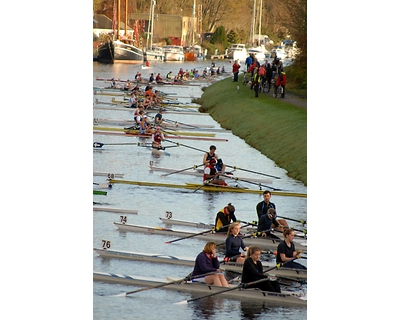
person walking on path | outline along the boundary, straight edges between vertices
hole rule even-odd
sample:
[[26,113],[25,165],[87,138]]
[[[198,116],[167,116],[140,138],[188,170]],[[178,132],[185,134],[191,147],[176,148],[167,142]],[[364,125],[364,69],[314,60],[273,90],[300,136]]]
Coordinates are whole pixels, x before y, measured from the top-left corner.
[[233,65],[232,66],[232,71],[234,76],[233,81],[234,82],[238,82],[238,76],[240,67],[241,67],[238,61],[239,60],[235,60]]

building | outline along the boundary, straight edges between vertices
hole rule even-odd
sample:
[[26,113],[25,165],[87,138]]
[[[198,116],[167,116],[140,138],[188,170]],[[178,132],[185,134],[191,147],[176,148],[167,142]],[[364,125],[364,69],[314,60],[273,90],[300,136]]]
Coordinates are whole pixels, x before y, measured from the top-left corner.
[[[168,37],[173,45],[189,46],[200,42],[200,41],[197,31],[197,18],[193,17],[186,17],[177,15],[155,14],[154,16],[153,39],[153,43],[161,42]],[[128,15],[129,24],[133,26],[136,21],[140,26],[139,33],[143,34],[147,32],[149,21],[149,14],[140,14],[136,13]]]

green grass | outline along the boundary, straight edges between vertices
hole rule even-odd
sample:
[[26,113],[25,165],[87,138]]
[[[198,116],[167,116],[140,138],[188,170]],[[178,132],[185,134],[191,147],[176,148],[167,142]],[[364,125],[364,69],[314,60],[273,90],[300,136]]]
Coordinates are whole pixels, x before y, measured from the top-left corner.
[[[250,145],[274,161],[280,167],[286,169],[288,176],[301,181],[307,186],[307,110],[289,104],[283,99],[274,98],[269,94],[260,93],[259,98],[255,98],[254,91],[250,91],[248,86],[243,86],[241,82],[244,75],[240,75],[238,83],[234,83],[231,78],[216,83],[204,89],[202,97],[195,102],[201,103],[200,112],[209,112],[213,119],[220,123],[222,127],[232,131],[232,133],[242,138]],[[236,87],[240,87],[238,94]]]

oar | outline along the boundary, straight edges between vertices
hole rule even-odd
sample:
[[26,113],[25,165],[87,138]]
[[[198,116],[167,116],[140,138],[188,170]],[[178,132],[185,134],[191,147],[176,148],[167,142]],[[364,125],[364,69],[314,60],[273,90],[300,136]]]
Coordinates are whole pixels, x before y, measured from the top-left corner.
[[169,241],[168,241],[164,243],[168,244],[182,240],[194,237],[200,235],[208,233],[213,231],[218,230],[222,228],[230,226],[228,225],[230,224],[223,226],[219,228],[212,228],[208,230],[204,231],[184,237]]
[[258,183],[246,180],[236,177],[232,177],[228,175],[222,174],[220,174],[221,176],[226,177],[230,179],[232,179],[236,181],[241,181],[252,184],[259,186],[259,187],[261,191],[261,187],[264,187],[269,188],[276,191],[283,191],[283,189],[276,188]]
[[298,220],[286,217],[280,216],[280,218],[296,222],[298,222],[304,225],[305,224],[307,224],[307,221],[305,220]]
[[136,293],[153,289],[158,288],[164,287],[173,284],[178,283],[192,279],[203,277],[217,273],[218,272],[211,272],[205,274],[191,277],[191,274],[190,274],[184,278],[176,280],[158,285],[150,287],[140,289],[132,291],[119,294],[115,295],[113,295],[114,297],[121,296],[126,296],[130,294]]
[[[266,229],[268,230],[264,230],[259,232],[258,231],[253,233],[246,236],[241,237],[241,239],[244,239],[252,237],[261,236],[263,232],[264,233],[265,233],[272,230],[273,229]],[[225,245],[225,242],[223,243],[216,244],[216,246],[220,246]],[[250,223],[248,224],[256,225],[257,225],[257,224],[253,222],[254,223]],[[280,239],[275,239],[278,240]],[[242,222],[244,222],[243,220]]]
[[247,171],[248,172],[262,175],[275,178],[277,179],[281,179],[282,178],[271,175],[266,174],[259,172],[254,171],[242,168],[240,168],[236,166],[232,166],[225,164],[226,167],[229,167],[234,169],[237,170]]
[[[204,298],[209,297],[238,289],[242,288],[246,288],[255,284],[256,284],[269,280],[269,278],[265,278],[251,282],[246,283],[242,283],[238,285],[225,290],[224,290],[203,296],[186,300],[176,303],[174,304],[186,304],[189,302],[199,300]],[[266,273],[273,270],[278,268],[278,269],[282,267],[286,262],[282,263],[280,263],[275,265],[275,266],[263,271],[263,273]],[[291,261],[295,260],[294,258],[293,260],[289,260]]]
[[165,141],[166,141],[179,145],[177,146],[182,146],[193,149],[199,151],[203,152],[205,153],[206,151],[196,148],[183,144],[182,144],[178,142],[170,141],[172,140],[165,139]]
[[186,168],[181,170],[176,171],[165,174],[160,175],[162,176],[167,176],[173,174],[178,173],[191,169],[195,169],[199,167],[204,165],[205,164],[201,164],[199,165],[195,165],[191,167]]
[[100,148],[105,145],[136,145],[140,146],[142,144],[138,143],[108,143],[94,142],[93,145],[94,148]]

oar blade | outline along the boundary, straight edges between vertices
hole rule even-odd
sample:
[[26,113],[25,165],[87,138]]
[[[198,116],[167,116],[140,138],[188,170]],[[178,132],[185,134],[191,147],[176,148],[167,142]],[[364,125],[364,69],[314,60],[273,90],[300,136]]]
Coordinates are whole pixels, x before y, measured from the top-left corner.
[[128,295],[125,293],[119,293],[121,294],[111,295],[111,297],[125,297]]
[[100,148],[105,144],[98,142],[94,142],[93,144],[93,148]]
[[185,301],[182,301],[174,303],[176,305],[187,305],[188,304],[187,300],[183,300]]

